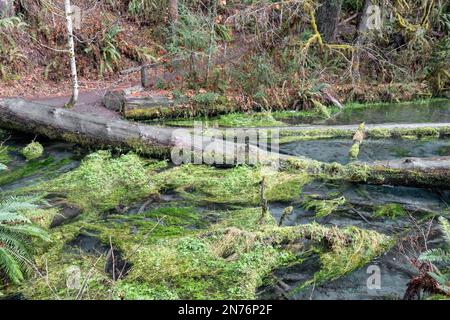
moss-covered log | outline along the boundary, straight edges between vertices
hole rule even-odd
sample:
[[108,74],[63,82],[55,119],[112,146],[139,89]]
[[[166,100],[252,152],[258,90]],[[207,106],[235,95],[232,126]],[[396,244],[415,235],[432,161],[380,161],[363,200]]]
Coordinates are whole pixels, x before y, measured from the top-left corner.
[[222,159],[223,163],[234,165],[235,155],[245,155],[240,158],[251,163],[263,162],[267,164],[273,161],[272,154],[255,146],[225,141],[213,136],[195,136],[190,131],[182,129],[167,128],[136,123],[128,121],[115,119],[106,119],[100,116],[91,114],[83,114],[64,109],[49,106],[15,98],[15,99],[0,99],[0,127],[7,129],[29,132],[42,135],[52,139],[58,139],[99,148],[112,146],[159,158],[169,158],[174,151],[183,151],[178,156],[183,158],[195,156],[201,155],[200,162],[212,163],[216,159]]
[[[272,164],[279,161],[285,169],[303,170],[315,176],[319,176],[328,179],[340,179],[356,182],[413,186],[438,187],[450,187],[450,157],[430,158],[411,158],[379,162],[370,165],[357,163],[346,165],[324,163],[304,158],[298,158],[269,152],[252,145],[241,144],[229,141],[225,142],[213,136],[204,135],[200,136],[192,135],[189,131],[145,125],[122,120],[106,119],[100,116],[82,114],[64,109],[56,108],[19,99],[2,99],[0,103],[0,127],[35,133],[43,135],[53,139],[60,139],[85,145],[89,145],[99,148],[103,146],[114,146],[148,155],[168,158],[175,147],[183,150],[189,150],[189,158],[193,154],[199,154],[203,156],[201,163],[210,163],[205,159],[212,156],[212,160],[221,159],[227,164],[233,164],[237,155],[247,163],[253,163]],[[217,164],[213,160],[210,164]]]
[[366,183],[380,185],[395,185],[421,187],[444,188],[449,188],[450,184],[450,157],[435,157],[433,158],[405,158],[393,160],[376,162],[372,164],[360,163],[354,163],[343,165],[336,163],[327,163],[311,160],[291,158],[283,162],[284,170],[300,170],[305,171],[316,177],[328,180],[343,180],[358,183]]

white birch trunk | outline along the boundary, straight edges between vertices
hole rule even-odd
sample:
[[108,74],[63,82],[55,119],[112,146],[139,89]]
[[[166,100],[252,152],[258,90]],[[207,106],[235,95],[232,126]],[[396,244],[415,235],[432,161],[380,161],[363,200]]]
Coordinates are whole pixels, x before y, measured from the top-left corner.
[[72,18],[73,12],[70,0],[64,0],[65,6],[66,25],[68,34],[68,47],[70,59],[70,63],[72,84],[72,96],[70,100],[66,106],[69,108],[74,106],[78,102],[79,90],[76,62],[75,51],[74,39],[73,32],[73,22]]

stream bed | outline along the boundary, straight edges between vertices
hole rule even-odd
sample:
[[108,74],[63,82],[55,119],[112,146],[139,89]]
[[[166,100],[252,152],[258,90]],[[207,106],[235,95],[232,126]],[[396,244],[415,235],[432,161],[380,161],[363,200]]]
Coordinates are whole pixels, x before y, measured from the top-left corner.
[[[450,189],[442,189],[360,184],[338,181],[309,180],[295,191],[297,195],[288,201],[269,201],[269,211],[274,221],[284,227],[315,225],[343,229],[352,227],[394,237],[395,243],[386,252],[345,275],[302,288],[302,284],[314,278],[321,266],[321,259],[317,248],[311,245],[311,239],[304,239],[300,262],[273,269],[256,291],[255,298],[262,299],[320,300],[325,299],[402,299],[410,281],[418,272],[407,256],[418,246],[414,237],[421,230],[427,229],[430,248],[442,247],[445,241],[439,232],[435,215],[448,215],[450,202]],[[213,195],[215,186],[206,180],[204,189],[195,190],[195,183],[181,173],[176,178],[187,180],[185,189],[169,188],[153,192],[153,176],[160,172],[169,171],[173,166],[154,170],[147,186],[139,185],[139,178],[134,183],[145,191],[130,203],[91,203],[79,193],[81,206],[71,204],[64,193],[47,194],[46,200],[60,209],[64,217],[49,227],[64,241],[60,248],[61,263],[85,261],[87,256],[105,259],[105,282],[112,280],[125,282],[142,261],[111,245],[113,237],[134,241],[138,248],[131,255],[140,254],[139,247],[154,244],[152,232],[157,233],[157,237],[166,237],[164,244],[170,245],[172,240],[181,235],[187,236],[224,223],[227,231],[223,238],[228,239],[232,233],[241,235],[237,227],[225,219],[229,216],[246,209],[261,209],[252,203],[225,201],[204,201],[210,188]],[[7,172],[0,173],[0,191],[3,196],[14,195],[17,190],[24,190],[81,168],[86,152],[72,144],[43,140],[39,140],[44,147],[44,155],[37,160],[25,161],[19,151],[35,137],[15,135],[4,143],[8,150]],[[364,119],[367,123],[398,122],[450,122],[450,104],[440,102],[436,105],[404,105],[400,108],[386,106],[372,107],[358,113],[352,110],[351,116],[345,112],[330,120],[328,124],[355,124]],[[359,161],[368,163],[380,160],[389,160],[408,157],[450,156],[450,139],[411,140],[405,139],[366,139],[360,147]],[[306,157],[325,162],[349,163],[348,151],[352,145],[351,139],[335,138],[293,142],[282,144],[279,150],[284,154]],[[109,185],[108,175],[100,179],[106,188],[113,186],[112,195],[128,199],[128,194],[134,192],[135,185],[128,186],[128,177],[120,176]],[[316,211],[305,205],[310,199],[326,201],[338,198],[346,199],[330,213],[319,217]],[[126,163],[126,168],[114,162],[121,156],[114,154],[109,161],[107,174],[137,172],[128,167],[135,162]],[[219,246],[213,250],[223,250],[219,262],[210,263],[215,273],[217,263],[233,263],[235,256]],[[381,274],[381,286],[377,289],[368,288],[368,278],[374,269]],[[204,244],[197,242],[179,244],[196,253],[204,251]],[[132,293],[140,298],[152,294],[160,295],[145,286]],[[234,190],[240,183],[223,175],[225,187]],[[84,171],[79,178],[88,180],[96,176]],[[155,259],[162,269],[172,267],[163,265],[165,256]],[[175,253],[164,247],[158,249],[169,256]],[[207,263],[195,258],[195,262],[206,268]],[[104,208],[93,214],[90,210],[98,206]],[[129,249],[131,244],[122,243],[120,247]],[[67,228],[67,232],[58,233],[58,228]],[[172,293],[162,298],[178,298]],[[151,258],[156,253],[143,251]],[[11,296],[22,295],[22,292],[12,292]],[[85,221],[81,218],[83,213],[89,216]],[[101,185],[96,192],[105,192]],[[239,198],[232,193],[229,198]],[[144,167],[156,164],[145,163]],[[103,168],[93,166],[97,171]]]
[[[412,157],[426,157],[445,156],[450,154],[450,140],[446,139],[420,140],[390,139],[366,139],[361,146],[358,160],[364,162],[372,162],[382,160],[391,160],[399,158]],[[353,142],[351,139],[332,138],[334,139],[323,139],[292,142],[280,145],[280,150],[282,153],[294,156],[303,156],[323,162],[337,162],[345,165],[351,161],[348,154]]]

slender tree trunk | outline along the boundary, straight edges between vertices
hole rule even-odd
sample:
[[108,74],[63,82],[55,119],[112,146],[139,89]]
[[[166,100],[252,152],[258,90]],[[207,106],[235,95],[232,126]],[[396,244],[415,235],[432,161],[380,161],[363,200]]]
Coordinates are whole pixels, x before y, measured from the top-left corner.
[[320,0],[319,3],[320,7],[318,8],[317,15],[318,29],[321,34],[323,39],[327,42],[331,42],[335,40],[342,5],[343,0]]
[[71,73],[72,83],[72,96],[70,100],[67,104],[66,107],[70,108],[74,106],[78,102],[79,88],[78,82],[76,62],[75,51],[74,39],[73,30],[73,22],[72,18],[73,12],[70,0],[64,0],[65,6],[66,25],[68,36],[68,48],[69,52]]
[[14,13],[14,7],[13,9],[14,0],[0,0],[0,18],[3,18],[12,16]]
[[361,78],[360,72],[361,48],[366,41],[366,36],[368,28],[369,9],[372,4],[372,0],[365,0],[360,16],[358,23],[354,44],[355,48],[353,56],[353,61],[352,76],[354,82],[360,82]]
[[173,24],[175,24],[178,20],[179,15],[178,10],[178,0],[170,0],[169,3],[169,10],[170,22]]

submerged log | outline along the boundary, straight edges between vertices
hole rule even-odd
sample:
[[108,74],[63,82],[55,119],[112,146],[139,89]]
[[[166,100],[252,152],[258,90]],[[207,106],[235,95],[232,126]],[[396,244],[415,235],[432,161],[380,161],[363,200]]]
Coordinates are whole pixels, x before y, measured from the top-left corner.
[[[326,179],[339,179],[362,183],[385,184],[444,188],[450,188],[450,157],[424,158],[410,158],[377,162],[373,164],[355,163],[345,165],[324,163],[305,158],[283,155],[262,149],[255,145],[223,140],[209,133],[197,135],[185,129],[177,129],[146,125],[123,120],[107,119],[97,115],[82,114],[68,110],[26,101],[22,99],[0,99],[0,127],[42,135],[54,139],[59,139],[99,148],[111,146],[161,158],[171,159],[177,164],[184,162],[229,165],[244,163],[251,164],[281,164],[281,169],[307,171],[312,175]],[[245,130],[240,133],[245,136]]]

